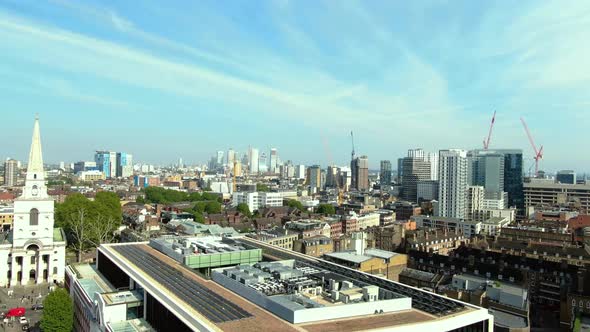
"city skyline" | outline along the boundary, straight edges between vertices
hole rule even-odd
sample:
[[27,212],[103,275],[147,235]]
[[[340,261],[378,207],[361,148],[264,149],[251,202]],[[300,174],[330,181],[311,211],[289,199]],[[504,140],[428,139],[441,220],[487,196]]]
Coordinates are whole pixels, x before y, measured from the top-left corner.
[[[267,154],[275,146],[281,159],[307,164],[349,164],[350,147],[349,131],[354,130],[357,155],[368,155],[371,170],[379,169],[379,160],[398,160],[410,148],[420,147],[429,152],[452,148],[480,149],[494,110],[498,111],[490,148],[522,148],[527,170],[534,156],[518,117],[525,116],[538,145],[543,145],[546,153],[539,168],[553,172],[564,168],[587,172],[587,157],[572,143],[583,139],[584,129],[590,124],[584,108],[589,104],[582,87],[590,78],[582,69],[589,58],[590,48],[578,40],[590,31],[589,21],[584,19],[588,4],[555,2],[510,4],[510,11],[503,4],[458,2],[452,7],[436,3],[408,4],[348,2],[337,7],[327,3],[306,4],[283,1],[225,4],[208,3],[190,4],[183,11],[146,5],[130,6],[122,2],[101,5],[83,4],[63,0],[53,2],[9,1],[0,5],[1,60],[7,65],[0,71],[0,95],[5,101],[4,121],[10,124],[0,134],[0,138],[12,144],[0,147],[0,157],[26,160],[26,143],[32,114],[39,112],[44,124],[44,148],[51,157],[48,162],[91,160],[95,150],[108,149],[132,152],[135,160],[166,164],[181,157],[188,163],[205,163],[217,149],[232,149],[244,153],[249,145]],[[249,21],[255,11],[262,13]]]

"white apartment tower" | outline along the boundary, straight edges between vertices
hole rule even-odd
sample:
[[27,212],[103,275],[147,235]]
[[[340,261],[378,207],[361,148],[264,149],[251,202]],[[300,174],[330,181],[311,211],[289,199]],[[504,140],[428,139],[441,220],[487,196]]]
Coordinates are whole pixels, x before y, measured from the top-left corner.
[[48,195],[45,180],[38,118],[35,118],[33,133],[25,184],[22,195],[14,201],[14,219],[13,230],[9,233],[3,235],[4,238],[0,245],[0,261],[4,262],[0,267],[0,287],[33,284],[45,282],[63,282],[64,276],[66,243],[64,234],[61,229],[54,229],[54,200]]
[[439,204],[438,210],[439,216],[465,219],[466,207],[466,196],[468,185],[468,168],[467,151],[456,149],[450,149],[448,150],[441,150],[439,153]]

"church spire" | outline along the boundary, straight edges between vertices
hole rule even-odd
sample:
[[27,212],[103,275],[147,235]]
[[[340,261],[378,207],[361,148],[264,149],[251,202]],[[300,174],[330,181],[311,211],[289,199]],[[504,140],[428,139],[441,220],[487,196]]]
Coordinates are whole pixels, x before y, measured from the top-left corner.
[[28,166],[27,171],[27,176],[35,174],[35,178],[42,177],[44,172],[43,165],[42,151],[39,124],[39,118],[36,114],[35,121],[33,131],[32,142],[30,150]]

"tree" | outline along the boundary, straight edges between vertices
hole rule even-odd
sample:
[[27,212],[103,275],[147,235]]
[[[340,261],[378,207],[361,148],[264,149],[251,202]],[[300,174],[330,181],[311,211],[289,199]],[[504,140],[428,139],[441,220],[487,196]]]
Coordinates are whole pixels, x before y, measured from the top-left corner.
[[90,230],[91,224],[90,220],[86,215],[86,210],[83,208],[79,208],[79,210],[71,215],[68,219],[67,223],[68,245],[75,250],[77,254],[77,258],[78,262],[80,262],[85,249],[90,247],[89,239],[91,231]]
[[258,183],[256,185],[256,190],[259,192],[269,192],[270,190],[268,186],[264,184]]
[[252,215],[251,210],[250,212],[249,206],[245,203],[239,203],[236,208],[238,212],[243,213],[241,214],[248,216],[246,217],[251,217]]
[[296,208],[301,211],[304,211],[305,209],[300,201],[292,199],[290,199],[285,202],[287,203],[286,205],[293,208]]
[[327,215],[331,215],[336,213],[335,207],[333,205],[329,204],[320,204],[316,209],[316,213],[324,214]]
[[72,331],[73,325],[73,305],[68,292],[64,289],[59,288],[48,295],[43,302],[44,310],[40,325],[43,331],[48,332],[57,332]]

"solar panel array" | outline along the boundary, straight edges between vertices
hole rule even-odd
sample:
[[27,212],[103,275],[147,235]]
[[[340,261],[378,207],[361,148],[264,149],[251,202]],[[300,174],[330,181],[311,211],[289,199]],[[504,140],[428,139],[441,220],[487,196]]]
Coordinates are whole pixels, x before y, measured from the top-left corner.
[[325,270],[331,271],[349,278],[365,282],[404,296],[412,298],[412,307],[419,310],[438,316],[448,315],[465,309],[464,305],[458,302],[417,289],[406,286],[353,270],[343,267],[339,265],[297,255],[273,248],[269,246],[265,246],[264,251],[273,256],[282,259],[293,259],[304,260],[306,264]]
[[121,245],[111,247],[138,267],[145,273],[167,288],[171,292],[190,305],[197,311],[214,323],[219,323],[237,320],[253,316],[251,314],[190,278],[186,276],[180,271],[172,267],[155,256],[134,245]]

